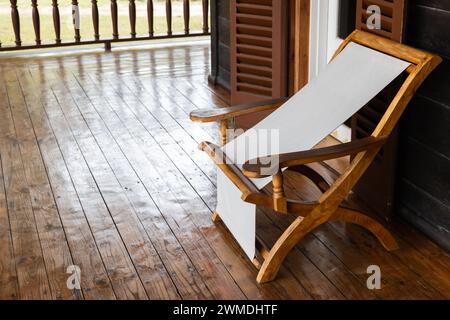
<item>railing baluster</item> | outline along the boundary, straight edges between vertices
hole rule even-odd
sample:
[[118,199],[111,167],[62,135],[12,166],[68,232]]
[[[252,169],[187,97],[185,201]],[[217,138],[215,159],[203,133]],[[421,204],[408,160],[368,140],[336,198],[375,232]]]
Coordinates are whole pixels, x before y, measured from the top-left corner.
[[119,38],[118,23],[118,13],[117,0],[111,0],[111,12],[113,31],[113,39],[117,39]]
[[147,16],[149,32],[149,36],[152,37],[154,36],[154,13],[153,0],[147,0]]
[[15,38],[15,42],[16,46],[21,46],[22,40],[21,42],[20,29],[20,18],[17,6],[17,0],[10,0],[11,8],[11,16]]
[[166,11],[167,29],[167,35],[171,36],[172,34],[172,1],[170,0],[166,0]]
[[[52,16],[55,38],[55,42],[45,43],[42,39],[42,32],[41,28],[44,26],[42,12],[42,1],[36,0],[30,0],[31,6],[31,15],[35,39],[35,43],[24,45],[21,38],[21,20],[20,14],[21,8],[18,0],[10,0],[12,26],[15,38],[15,46],[5,48],[0,41],[0,52],[12,50],[21,50],[48,47],[64,46],[61,36],[62,29],[61,24],[60,7],[59,9],[60,1],[56,0],[48,1],[52,8]],[[119,34],[119,5],[117,0],[110,0],[110,5],[112,25],[112,38],[102,38],[100,35],[100,14],[98,0],[91,0],[91,9],[94,37],[94,41],[81,39],[80,14],[79,0],[71,0],[74,34],[74,40],[70,44],[77,45],[97,43],[104,43],[106,50],[110,50],[111,44],[117,41],[121,41]],[[138,36],[137,32],[138,14],[138,6],[135,0],[128,0],[128,9],[131,37],[125,37],[121,40],[147,40],[155,37],[158,32],[157,38],[175,38],[181,36],[178,34],[174,34],[173,0],[165,0],[165,5],[167,29],[167,34],[160,34],[160,30],[155,24],[155,15],[154,0],[147,0],[147,10],[148,36]],[[202,0],[202,13],[203,11],[202,32],[193,33],[190,28],[191,20],[191,0],[183,0],[183,15],[184,35],[189,36],[201,36],[209,33],[209,0]]]
[[129,15],[131,31],[131,38],[136,38],[136,7],[135,0],[129,0]]
[[37,0],[31,0],[32,8],[32,17],[33,25],[35,33],[35,41],[38,46],[41,44],[40,31],[40,18],[39,13]]
[[183,2],[184,20],[184,31],[186,35],[190,33],[189,27],[190,19],[190,0],[184,0]]
[[209,0],[202,0],[203,16],[203,33],[205,33],[205,34],[209,32]]
[[74,38],[76,43],[78,43],[81,41],[80,28],[80,17],[78,1],[76,0],[72,0],[72,12],[74,31]]
[[92,15],[94,32],[94,36],[95,40],[99,40],[100,39],[99,30],[99,14],[97,0],[93,0],[91,1],[92,5]]
[[58,0],[52,0],[52,4],[53,10],[52,9],[53,22],[55,34],[55,42],[58,44],[62,43],[61,42],[60,15],[58,4]]

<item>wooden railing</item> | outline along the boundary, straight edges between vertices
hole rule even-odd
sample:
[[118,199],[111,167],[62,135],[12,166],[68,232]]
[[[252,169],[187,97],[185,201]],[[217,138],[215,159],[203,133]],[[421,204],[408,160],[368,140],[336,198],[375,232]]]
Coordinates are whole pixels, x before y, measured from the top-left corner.
[[117,0],[110,0],[110,7],[112,30],[112,35],[103,37],[99,25],[99,9],[97,0],[91,0],[92,20],[94,34],[92,38],[82,39],[80,31],[80,24],[79,1],[72,0],[73,34],[73,40],[65,41],[61,40],[61,25],[60,10],[58,0],[52,0],[52,15],[55,40],[48,43],[44,43],[41,38],[41,18],[39,13],[38,0],[31,0],[30,3],[32,11],[32,22],[34,31],[35,39],[34,43],[28,44],[23,44],[21,37],[21,24],[20,9],[17,4],[17,0],[10,0],[11,12],[12,29],[14,33],[14,45],[2,46],[0,41],[0,51],[7,51],[80,45],[88,45],[100,43],[105,45],[106,50],[111,49],[111,44],[115,42],[122,42],[142,40],[163,39],[187,37],[204,36],[210,34],[209,21],[209,0],[201,0],[202,6],[202,31],[190,32],[190,10],[191,0],[183,0],[183,12],[184,32],[178,33],[173,33],[172,0],[165,0],[166,21],[167,29],[165,34],[155,34],[154,11],[154,0],[147,0],[146,16],[148,24],[148,35],[141,36],[136,33],[136,0],[129,0],[128,7],[128,15],[131,31],[129,35],[121,35],[119,30],[118,9]]

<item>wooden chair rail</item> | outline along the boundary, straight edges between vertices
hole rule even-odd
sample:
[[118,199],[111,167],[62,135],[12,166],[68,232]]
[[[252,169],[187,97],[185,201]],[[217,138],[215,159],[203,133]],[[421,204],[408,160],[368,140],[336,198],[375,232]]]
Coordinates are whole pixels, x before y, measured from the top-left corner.
[[[172,7],[172,0],[166,0],[165,4],[166,12],[166,22],[167,26],[166,33],[155,35],[154,24],[154,0],[147,0],[146,8],[148,29],[148,35],[143,36],[139,36],[136,31],[136,21],[137,17],[136,0],[129,0],[128,9],[128,18],[131,31],[129,35],[121,35],[119,28],[119,20],[117,0],[110,0],[110,6],[111,22],[113,31],[111,36],[101,36],[101,31],[99,25],[99,17],[98,0],[91,0],[91,17],[94,31],[93,38],[89,39],[82,39],[80,32],[80,1],[75,0],[71,0],[73,20],[73,40],[63,42],[61,38],[61,27],[60,8],[58,0],[52,0],[51,4],[52,8],[52,15],[55,40],[48,43],[43,43],[41,36],[41,17],[39,13],[39,5],[38,0],[31,0],[32,18],[33,27],[35,35],[35,44],[23,44],[22,40],[20,11],[25,8],[19,7],[16,0],[10,0],[11,12],[11,23],[15,38],[14,45],[10,46],[2,46],[0,41],[0,51],[8,51],[32,49],[82,45],[104,44],[106,49],[111,49],[111,43],[119,42],[187,37],[210,35],[209,20],[209,0],[202,0],[202,30],[198,32],[191,32],[190,27],[190,0],[183,0],[183,11],[184,33],[173,34]],[[83,2],[83,5],[89,1]]]
[[190,113],[190,118],[192,121],[205,123],[208,122],[222,121],[249,114],[265,111],[274,110],[281,106],[281,105],[288,100],[285,98],[277,99],[261,102],[237,105],[232,107],[224,108],[214,108],[202,109],[196,110]]
[[[366,138],[350,142],[327,147],[303,151],[269,156],[251,160],[246,162],[243,166],[243,172],[247,177],[254,178],[261,178],[275,175],[279,169],[296,166],[343,157],[349,155],[353,155],[363,151],[381,147],[388,137],[368,137]],[[278,166],[271,168],[267,167],[266,163],[277,163]]]

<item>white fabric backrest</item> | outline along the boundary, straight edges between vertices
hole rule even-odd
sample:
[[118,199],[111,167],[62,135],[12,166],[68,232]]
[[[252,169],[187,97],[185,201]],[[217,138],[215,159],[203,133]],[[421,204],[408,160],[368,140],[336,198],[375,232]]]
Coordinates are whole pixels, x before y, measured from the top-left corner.
[[[282,106],[252,128],[223,147],[226,154],[234,163],[241,165],[251,159],[272,154],[293,152],[311,149],[359,110],[406,69],[411,64],[404,61],[360,45],[351,42],[344,49],[327,67],[318,77],[292,97]],[[267,149],[267,131],[278,143]],[[260,188],[267,184],[267,179],[254,179],[255,184]]]

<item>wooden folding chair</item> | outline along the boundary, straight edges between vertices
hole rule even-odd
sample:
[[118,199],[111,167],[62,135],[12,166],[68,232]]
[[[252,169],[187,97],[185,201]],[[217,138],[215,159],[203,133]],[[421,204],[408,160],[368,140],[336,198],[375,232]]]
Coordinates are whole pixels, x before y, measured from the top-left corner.
[[[387,229],[377,221],[358,211],[345,207],[343,203],[349,193],[375,158],[398,122],[402,114],[418,88],[427,77],[442,61],[440,57],[361,31],[354,31],[340,46],[333,59],[351,42],[358,44],[408,62],[410,66],[406,69],[407,76],[397,93],[370,137],[351,142],[328,147],[279,155],[279,167],[272,172],[261,173],[262,163],[268,163],[262,159],[245,163],[242,169],[226,160],[226,156],[219,147],[207,142],[201,143],[200,148],[208,154],[222,171],[242,192],[242,201],[272,209],[278,213],[295,215],[296,219],[292,223],[283,233],[270,250],[259,244],[260,256],[264,259],[257,277],[259,283],[270,281],[275,278],[284,259],[294,246],[309,232],[328,221],[339,220],[360,225],[372,232],[388,251],[398,248],[397,242]],[[272,101],[263,105],[257,104],[191,112],[191,120],[201,122],[220,121],[220,130],[223,144],[227,142],[226,132],[228,127],[229,120],[235,117],[262,111],[277,109],[284,101]],[[317,201],[304,203],[286,198],[283,183],[283,169],[295,171],[307,177],[323,192]],[[331,185],[317,172],[305,164],[334,159],[349,155],[353,156],[351,163],[338,179]],[[266,177],[272,175],[273,194],[269,195],[256,188],[250,179]],[[219,219],[218,213],[214,213],[213,219]]]

